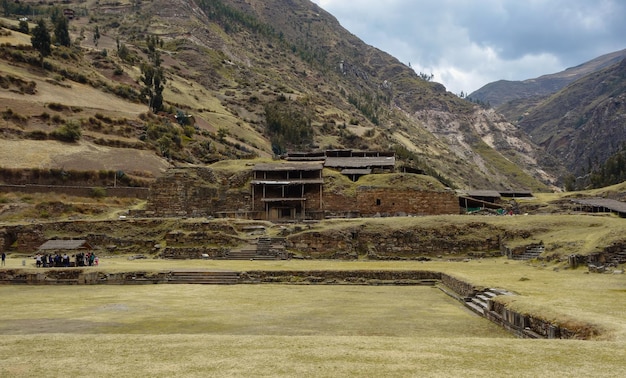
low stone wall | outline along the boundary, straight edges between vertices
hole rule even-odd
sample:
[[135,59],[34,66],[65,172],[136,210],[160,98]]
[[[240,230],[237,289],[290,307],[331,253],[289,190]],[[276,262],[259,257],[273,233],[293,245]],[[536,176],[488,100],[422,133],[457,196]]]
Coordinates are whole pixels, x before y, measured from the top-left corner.
[[228,248],[220,247],[178,247],[174,248],[170,247],[165,247],[158,253],[157,257],[165,259],[201,259],[205,258],[214,259],[224,257],[228,251]]
[[450,275],[441,272],[441,280],[442,284],[449,288],[455,293],[461,297],[464,298],[470,297],[476,294],[479,290],[473,285]]
[[545,320],[531,314],[522,314],[508,308],[503,304],[498,302],[492,301],[490,311],[485,315],[489,320],[500,325],[506,329],[520,337],[529,338],[564,339],[579,339],[583,340],[592,338],[600,334],[599,330],[590,325],[586,326],[580,326],[575,329],[570,329],[564,326],[557,325]]
[[228,235],[221,232],[203,231],[194,231],[190,232],[176,231],[172,231],[165,235],[166,246],[177,247],[202,246],[209,245],[234,246],[239,245],[246,242],[246,241],[232,235]]
[[10,270],[0,270],[0,284],[18,284],[41,285],[82,285],[105,284],[140,284],[144,283],[149,284],[166,283],[170,272],[143,272],[139,271],[135,272],[109,273],[93,270],[65,268],[53,268],[35,272],[18,269]]
[[240,277],[241,283],[279,283],[302,284],[336,284],[359,285],[411,285],[432,284],[440,280],[441,274],[437,272],[427,271],[377,271],[373,270],[339,271],[314,270],[312,271],[249,271],[240,273]]
[[500,256],[500,230],[478,225],[474,228],[464,229],[460,227],[443,225],[436,229],[424,229],[420,228],[396,230],[364,230],[360,228],[336,230],[303,232],[287,237],[287,249],[310,258],[332,258],[355,259],[361,255],[373,260],[419,260],[427,257],[444,256],[448,258],[454,258],[470,256],[481,257]]

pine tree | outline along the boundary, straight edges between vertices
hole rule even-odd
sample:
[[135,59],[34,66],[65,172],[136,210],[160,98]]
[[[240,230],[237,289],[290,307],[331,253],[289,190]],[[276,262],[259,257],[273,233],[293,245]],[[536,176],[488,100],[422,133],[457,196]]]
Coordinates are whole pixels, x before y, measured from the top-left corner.
[[162,43],[157,36],[148,36],[146,40],[149,52],[148,55],[150,62],[142,64],[141,69],[142,75],[141,80],[144,85],[142,92],[148,100],[148,105],[153,112],[157,112],[163,109],[163,96],[162,94],[166,80],[164,70],[161,66],[160,54],[156,47]]
[[93,39],[94,44],[96,47],[97,48],[100,37],[100,34],[98,25],[96,25],[94,30]]
[[45,23],[43,19],[39,19],[36,26],[33,30],[31,41],[32,46],[39,52],[40,56],[40,61],[43,68],[44,57],[51,55],[51,40],[50,35],[46,27]]
[[71,46],[71,41],[68,29],[68,22],[66,17],[62,16],[57,17],[55,24],[55,32],[54,30],[56,42],[63,46]]

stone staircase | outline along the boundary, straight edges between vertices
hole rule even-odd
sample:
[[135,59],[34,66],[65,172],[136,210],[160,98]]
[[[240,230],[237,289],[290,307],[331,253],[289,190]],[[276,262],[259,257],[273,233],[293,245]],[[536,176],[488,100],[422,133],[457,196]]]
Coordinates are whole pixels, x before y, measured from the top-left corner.
[[269,260],[284,259],[286,255],[284,249],[284,238],[277,238],[261,237],[252,242],[249,247],[236,250],[230,250],[219,259],[238,260]]
[[[469,297],[464,297],[464,303],[467,308],[479,315],[486,318],[519,336],[536,339],[544,338],[530,329],[530,321],[528,315],[523,315],[505,308],[496,309],[497,306],[491,301],[494,297],[501,295],[512,295],[514,294],[503,289],[490,288],[476,293]],[[547,335],[551,338],[556,338],[556,336]]]
[[234,271],[193,271],[182,270],[178,271],[171,271],[168,279],[168,283],[181,284],[211,284],[218,285],[237,284],[239,281],[239,273]]
[[485,316],[492,309],[490,304],[490,300],[495,297],[499,295],[511,295],[511,293],[507,291],[502,289],[492,288],[488,288],[469,297],[465,297],[465,304],[467,308],[480,315]]
[[489,300],[497,295],[491,291],[485,290],[487,291],[482,292],[470,297],[465,298],[465,304],[467,308],[480,315],[484,316],[487,311],[489,311]]
[[511,258],[515,260],[529,260],[538,258],[545,250],[545,246],[541,245],[534,245],[526,247],[524,253],[516,255],[512,255]]

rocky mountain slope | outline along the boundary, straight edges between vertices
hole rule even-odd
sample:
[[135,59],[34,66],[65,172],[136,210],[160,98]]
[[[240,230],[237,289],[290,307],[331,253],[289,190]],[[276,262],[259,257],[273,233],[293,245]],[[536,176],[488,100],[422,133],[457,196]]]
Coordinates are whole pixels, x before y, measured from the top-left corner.
[[533,141],[544,147],[547,152],[563,162],[574,175],[582,176],[606,161],[610,156],[621,150],[626,139],[626,126],[624,121],[626,117],[626,59],[612,66],[589,75],[575,82],[556,94],[541,102],[527,113],[518,123],[520,128],[531,136]]
[[[0,167],[68,168],[91,170],[113,169],[156,177],[164,166],[207,163],[228,158],[266,157],[289,150],[306,150],[326,148],[393,149],[404,163],[426,171],[450,186],[462,188],[522,188],[547,191],[565,173],[560,163],[542,152],[526,135],[502,117],[447,92],[441,84],[422,80],[414,71],[391,56],[364,43],[341,27],[335,18],[310,1],[261,0],[159,0],[148,2],[122,1],[114,3],[91,1],[69,3],[79,17],[70,22],[71,48],[55,47],[44,68],[37,68],[37,53],[28,47],[29,36],[17,31],[17,16],[4,19],[0,38],[1,98],[4,105],[1,144],[19,144],[26,140],[39,142],[33,155],[22,149],[22,156],[1,156]],[[146,36],[159,36],[158,48],[165,73],[164,110],[156,114],[149,112],[142,94],[142,64],[149,64]],[[48,146],[69,142],[54,139],[67,124],[80,126],[81,138],[68,144],[93,152],[91,159],[59,157],[59,151]],[[155,160],[149,167],[136,164],[150,159],[116,153],[123,151],[149,151]],[[45,15],[45,5],[33,5]],[[117,155],[126,157],[117,161],[110,158]],[[98,25],[100,38],[93,38]],[[108,159],[98,159],[102,150]],[[179,122],[193,117],[194,123]]]
[[515,81],[501,80],[490,83],[471,93],[468,97],[488,104],[504,114],[511,120],[516,120],[515,114],[508,114],[506,104],[509,103],[509,108],[515,104],[533,103],[537,100],[555,93],[562,89],[571,83],[591,73],[596,72],[613,65],[626,58],[626,49],[606,54],[584,63],[557,73],[549,74],[534,78],[521,81]]

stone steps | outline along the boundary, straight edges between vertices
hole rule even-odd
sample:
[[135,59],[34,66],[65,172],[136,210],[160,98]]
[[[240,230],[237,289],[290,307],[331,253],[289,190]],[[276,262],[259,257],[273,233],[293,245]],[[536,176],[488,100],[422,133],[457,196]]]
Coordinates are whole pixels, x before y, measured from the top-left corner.
[[537,247],[532,247],[526,248],[525,252],[522,254],[517,255],[513,255],[511,258],[515,260],[529,260],[538,258],[545,250],[545,247],[541,246],[535,246]]
[[239,282],[239,273],[232,271],[172,271],[169,276],[168,283],[181,284],[213,284],[217,285],[236,284]]
[[220,259],[237,260],[274,260],[282,258],[281,252],[284,252],[284,238],[278,238],[260,237],[250,247],[239,250],[232,250]]
[[511,293],[507,291],[502,289],[492,288],[488,288],[469,297],[465,298],[465,303],[466,307],[480,315],[484,315],[488,312],[490,312],[490,300],[495,297],[499,295],[510,295]]

